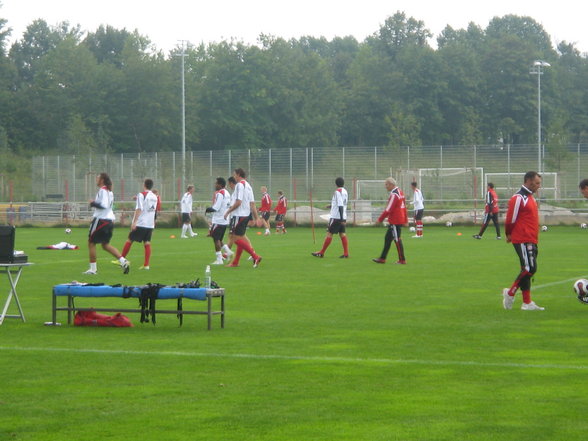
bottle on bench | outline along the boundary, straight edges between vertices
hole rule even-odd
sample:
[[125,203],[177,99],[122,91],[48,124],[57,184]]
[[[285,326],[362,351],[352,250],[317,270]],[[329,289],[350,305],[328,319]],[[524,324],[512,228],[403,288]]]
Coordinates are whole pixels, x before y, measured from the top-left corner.
[[212,279],[211,274],[211,269],[210,265],[207,265],[205,271],[203,287],[208,289],[209,288],[211,287],[211,283]]

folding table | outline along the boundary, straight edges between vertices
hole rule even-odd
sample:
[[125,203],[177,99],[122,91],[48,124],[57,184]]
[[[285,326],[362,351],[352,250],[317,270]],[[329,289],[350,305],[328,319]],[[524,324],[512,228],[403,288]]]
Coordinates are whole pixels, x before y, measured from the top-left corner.
[[[21,318],[24,323],[25,321],[25,317],[18,296],[16,289],[24,267],[32,265],[34,264],[27,262],[25,263],[0,263],[0,274],[2,273],[6,274],[10,285],[10,290],[2,311],[0,315],[0,324],[1,326],[5,318]],[[13,297],[18,308],[19,314],[7,314],[11,302]]]

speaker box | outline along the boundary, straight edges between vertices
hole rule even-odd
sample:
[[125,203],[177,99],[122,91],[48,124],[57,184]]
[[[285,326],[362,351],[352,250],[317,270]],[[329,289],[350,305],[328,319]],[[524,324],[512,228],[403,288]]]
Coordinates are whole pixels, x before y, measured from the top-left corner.
[[15,227],[6,225],[0,225],[0,263],[14,263],[14,255],[15,233]]

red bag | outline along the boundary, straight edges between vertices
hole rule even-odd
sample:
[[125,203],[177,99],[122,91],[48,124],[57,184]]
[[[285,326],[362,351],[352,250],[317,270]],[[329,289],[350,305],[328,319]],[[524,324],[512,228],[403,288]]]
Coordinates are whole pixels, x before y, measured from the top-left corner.
[[129,318],[120,313],[110,316],[96,313],[93,309],[88,311],[78,311],[75,316],[74,321],[74,326],[84,326],[107,327],[133,327],[133,325]]

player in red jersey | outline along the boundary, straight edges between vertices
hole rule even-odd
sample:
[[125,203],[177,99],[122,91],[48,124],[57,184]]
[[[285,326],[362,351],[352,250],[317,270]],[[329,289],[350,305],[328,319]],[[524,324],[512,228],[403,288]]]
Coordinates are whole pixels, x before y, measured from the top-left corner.
[[390,195],[388,201],[387,206],[379,217],[376,223],[380,223],[387,218],[389,225],[385,237],[384,247],[379,258],[371,259],[376,263],[382,264],[386,262],[386,258],[393,240],[396,245],[398,256],[397,264],[406,264],[406,260],[401,235],[401,227],[408,225],[408,218],[406,206],[405,197],[403,193],[397,185],[394,178],[390,177],[385,180],[385,186]]
[[275,219],[276,225],[276,233],[280,233],[284,234],[287,232],[284,223],[284,219],[286,214],[287,208],[287,200],[285,196],[283,191],[279,190],[277,194],[278,194],[278,201],[275,209],[276,215]]
[[261,219],[262,224],[265,228],[265,234],[266,236],[270,235],[270,225],[269,221],[272,205],[272,200],[268,192],[266,186],[261,186],[260,190],[261,190],[262,194],[261,199],[261,205],[259,209],[259,216]]
[[476,239],[481,239],[486,229],[489,224],[490,220],[492,220],[496,230],[496,239],[500,240],[501,238],[500,227],[498,221],[498,214],[499,210],[498,203],[498,197],[494,189],[494,184],[490,182],[487,185],[486,203],[485,208],[485,212],[482,225],[479,233],[473,236]]
[[541,186],[541,175],[533,171],[528,171],[524,177],[524,183],[518,192],[513,195],[509,201],[505,224],[507,242],[512,243],[519,258],[521,270],[511,287],[503,289],[503,305],[505,309],[512,309],[515,294],[518,288],[522,290],[523,304],[521,310],[542,310],[546,309],[537,305],[531,300],[531,280],[537,269],[537,264],[539,224],[538,207],[533,195]]

